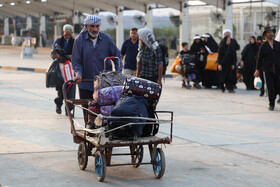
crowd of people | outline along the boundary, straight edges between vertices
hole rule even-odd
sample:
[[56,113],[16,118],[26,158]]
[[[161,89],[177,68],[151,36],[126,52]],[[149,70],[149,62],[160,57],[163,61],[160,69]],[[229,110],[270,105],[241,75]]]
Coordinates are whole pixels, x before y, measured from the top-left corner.
[[[230,93],[235,93],[234,89],[236,89],[237,79],[237,65],[238,67],[237,52],[240,48],[240,47],[236,40],[231,38],[232,32],[227,29],[223,31],[224,38],[220,41],[219,45],[208,32],[200,36],[198,34],[194,36],[194,40],[189,51],[187,42],[182,42],[182,47],[183,49],[177,57],[181,63],[181,70],[183,78],[182,88],[187,87],[186,82],[192,81],[194,82],[193,87],[201,89],[200,82],[204,88],[210,88],[214,85],[224,93],[226,89]],[[246,90],[255,90],[254,81],[255,77],[259,77],[262,81],[262,86],[260,89],[260,96],[264,96],[265,91],[264,86],[266,83],[269,100],[269,110],[274,110],[276,97],[280,92],[280,52],[279,47],[280,43],[274,40],[276,30],[271,27],[266,27],[263,33],[263,36],[258,36],[256,40],[255,36],[250,36],[250,40],[241,53],[241,60],[240,65],[244,83],[246,87]],[[210,70],[206,68],[208,63],[207,56],[214,53],[217,53],[217,68]],[[191,68],[191,61],[194,61],[195,68]],[[191,56],[195,56],[192,60]],[[277,102],[280,103],[280,98]]]
[[[118,49],[114,42],[108,34],[99,31],[101,23],[100,17],[93,15],[88,15],[84,21],[84,28],[74,40],[72,36],[73,32],[73,27],[68,25],[63,26],[63,33],[61,37],[57,39],[53,45],[53,49],[57,47],[64,49],[69,60],[71,60],[75,74],[74,79],[75,83],[79,85],[79,93],[80,99],[93,99],[94,88],[92,83],[88,82],[82,82],[82,79],[87,79],[92,80],[104,70],[112,70],[112,65],[107,63],[104,68],[104,59],[111,56],[118,57],[119,60],[113,60],[115,65],[115,70],[119,72],[123,71],[123,65],[122,61],[125,61],[123,73],[150,80],[162,85],[163,62],[161,49],[159,44],[155,39],[153,32],[147,28],[137,29],[133,27],[130,31],[130,38],[124,42],[121,50]],[[62,99],[63,99],[62,92],[62,84],[58,84],[56,88],[58,96],[54,101],[56,105],[56,112],[61,115]],[[75,94],[70,94],[73,90],[70,88],[68,98],[71,99],[75,98]],[[87,115],[84,109],[84,114],[85,122],[87,122]],[[83,106],[87,108],[89,106],[85,105]],[[55,58],[53,54],[51,58]],[[71,111],[74,108],[70,108]]]
[[[153,32],[147,28],[137,29],[133,27],[130,31],[130,38],[124,42],[120,51],[109,35],[99,31],[101,23],[101,19],[95,15],[88,15],[84,21],[84,28],[75,39],[72,36],[74,28],[70,25],[63,26],[63,35],[54,42],[53,49],[57,46],[62,48],[66,51],[68,59],[71,60],[75,74],[74,81],[79,84],[79,93],[80,99],[92,99],[94,90],[92,83],[86,82],[81,82],[82,79],[94,79],[94,77],[104,70],[104,58],[111,56],[119,57],[120,61],[114,60],[116,70],[122,72],[124,60],[124,73],[147,79],[162,85],[162,79],[164,59],[163,59],[161,47],[155,39]],[[195,35],[193,42],[189,48],[187,41],[182,43],[182,50],[177,58],[181,60],[183,77],[183,87],[187,87],[186,83],[193,81],[196,88],[201,88],[200,82],[204,88],[211,88],[215,86],[223,92],[227,91],[234,94],[237,82],[237,78],[236,74],[237,68],[237,52],[240,48],[236,40],[232,38],[232,32],[227,29],[223,31],[224,38],[220,41],[219,45],[209,33],[201,35]],[[264,83],[266,78],[269,100],[269,111],[274,109],[276,96],[279,92],[280,49],[278,49],[280,44],[273,39],[276,31],[272,28],[265,28],[263,35],[265,40],[260,36],[256,38],[252,36],[249,43],[244,49],[241,54],[242,56],[240,64],[243,70],[243,79],[246,86],[247,90],[255,89],[253,84],[254,80],[254,76],[260,76]],[[207,57],[215,53],[218,53],[217,60],[218,64],[215,70],[205,68],[208,62]],[[58,96],[55,100],[57,114],[61,114],[62,98],[62,85],[57,85]],[[75,98],[75,88],[69,90],[69,98]],[[264,87],[261,88],[260,96],[264,96]],[[113,70],[110,64],[105,68],[108,70]],[[183,66],[186,62],[190,66]]]

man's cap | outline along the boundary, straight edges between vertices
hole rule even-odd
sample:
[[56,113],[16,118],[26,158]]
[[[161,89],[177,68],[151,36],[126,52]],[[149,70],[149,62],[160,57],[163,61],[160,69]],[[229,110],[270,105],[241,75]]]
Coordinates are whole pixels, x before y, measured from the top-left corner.
[[88,15],[84,20],[84,25],[101,25],[101,18],[95,15]]

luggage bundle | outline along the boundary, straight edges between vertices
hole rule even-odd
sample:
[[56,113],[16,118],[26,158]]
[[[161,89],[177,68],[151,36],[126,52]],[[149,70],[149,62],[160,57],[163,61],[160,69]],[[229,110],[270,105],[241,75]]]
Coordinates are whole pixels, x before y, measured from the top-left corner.
[[[155,121],[155,124],[145,124],[146,120],[133,118],[134,117],[148,117],[155,118],[154,111],[157,104],[159,100],[161,93],[161,86],[151,81],[144,79],[133,77],[127,78],[123,86],[123,93],[124,97],[119,100],[114,108],[111,113],[112,119],[109,120],[109,129],[113,129],[122,125],[129,123],[141,123],[139,124],[131,125],[127,127],[122,128],[110,134],[110,140],[121,138],[119,137],[133,137],[133,140],[136,140],[138,136],[146,136],[155,135],[158,129],[158,125]],[[124,118],[122,119],[118,118],[114,119],[113,117],[125,117],[131,116],[132,118]]]
[[[147,118],[148,116],[148,112],[147,108],[148,102],[144,97],[132,95],[133,96],[128,96],[123,98],[118,101],[115,107],[111,112],[111,116],[114,116],[110,119],[109,128],[109,129],[113,129],[122,125],[129,123],[136,123],[143,122],[143,124],[133,125],[122,128],[112,132],[110,138],[113,138],[112,136],[116,136],[114,138],[127,137],[137,137],[142,135],[142,129],[146,120],[138,119],[133,118],[134,117],[143,117]],[[120,117],[126,117],[131,116],[132,118],[127,119],[128,118],[121,119],[117,118],[115,119],[113,118],[117,116]]]
[[101,89],[97,91],[98,93],[98,100],[97,98],[98,103],[101,107],[100,109],[100,113],[106,116],[109,116],[114,107],[116,102],[123,96],[122,91],[122,86],[111,86],[113,87],[109,87]]
[[133,77],[131,78],[127,78],[124,84],[123,89],[123,93],[126,95],[133,95],[142,96],[148,99],[148,103],[150,107],[155,108],[159,100],[161,93],[161,86],[158,84],[154,82],[145,79]]
[[[107,116],[109,116],[114,107],[116,102],[122,97],[122,87],[124,80],[123,78],[126,77],[120,73],[116,72],[105,72],[107,73],[102,73],[94,78],[94,90],[93,99],[94,99],[91,104],[95,106],[92,108],[89,107],[90,110],[96,113],[101,114]],[[93,123],[96,116],[89,114],[89,118],[92,123]],[[99,108],[99,111],[94,109]]]

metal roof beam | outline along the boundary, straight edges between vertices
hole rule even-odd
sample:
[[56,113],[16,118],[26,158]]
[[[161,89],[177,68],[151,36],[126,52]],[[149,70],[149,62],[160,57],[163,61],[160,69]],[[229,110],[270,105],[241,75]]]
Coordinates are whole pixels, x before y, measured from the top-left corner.
[[73,11],[73,10],[77,10],[82,12],[91,13],[92,13],[93,9],[81,4],[77,4],[77,3],[76,1],[73,5],[73,1],[69,1],[69,2],[70,3],[65,3],[65,1],[67,1],[68,2],[67,0],[66,0],[62,2],[62,1],[53,0],[49,0],[52,5],[59,6],[63,8],[69,9]]
[[39,12],[27,10],[19,6],[7,6],[6,5],[5,10],[13,14],[17,14],[19,13],[25,15],[25,16],[22,17],[26,17],[26,15],[29,15],[36,17],[39,17]]
[[[111,12],[116,14],[117,12],[116,13],[117,9],[116,6],[113,5],[108,3],[104,3],[104,1],[94,0],[83,0],[82,2],[76,1],[75,4],[83,5],[91,8],[99,8],[103,10]],[[65,0],[68,1],[70,0]]]
[[0,9],[0,14],[7,17],[13,18],[17,16],[25,17],[26,15],[27,14],[18,13],[18,12],[16,13],[12,13],[9,11],[4,10]]
[[103,2],[105,2],[114,6],[123,6],[130,9],[134,10],[138,10],[144,12],[145,12],[145,4],[136,2],[137,1],[125,0],[103,0]]
[[214,0],[216,1],[212,0],[199,0],[201,1],[209,5],[210,5],[223,9],[225,9],[225,1],[223,0]]

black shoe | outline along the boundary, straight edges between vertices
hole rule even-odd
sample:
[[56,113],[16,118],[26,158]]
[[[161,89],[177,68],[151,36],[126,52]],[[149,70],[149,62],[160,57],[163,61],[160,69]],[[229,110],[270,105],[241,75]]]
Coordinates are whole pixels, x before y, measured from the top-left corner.
[[259,96],[262,97],[264,96],[264,92],[260,92]]
[[56,106],[56,112],[57,114],[61,114],[62,113],[61,108],[61,107]]
[[233,90],[228,90],[228,93],[235,93],[235,91]]
[[270,105],[268,109],[269,111],[273,111],[274,110],[274,106],[272,105]]
[[182,84],[182,88],[187,88],[186,84],[185,83],[184,81]]
[[201,89],[201,85],[199,83],[195,83],[193,86],[197,89]]

